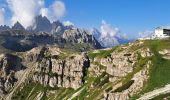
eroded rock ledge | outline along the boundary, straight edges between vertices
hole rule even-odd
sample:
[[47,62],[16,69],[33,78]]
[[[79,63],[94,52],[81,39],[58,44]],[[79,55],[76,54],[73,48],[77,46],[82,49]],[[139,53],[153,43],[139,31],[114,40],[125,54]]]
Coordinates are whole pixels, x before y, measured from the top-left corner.
[[[60,58],[61,54],[59,53],[51,53],[50,50],[52,48],[49,48],[43,47],[41,50],[39,55],[37,55],[37,61],[34,74],[32,75],[33,82],[37,82],[46,86],[47,85],[49,85],[51,87],[56,87],[54,86],[61,87],[69,88],[70,87],[76,89],[80,87],[84,82],[85,73],[87,68],[90,66],[90,62],[88,56],[87,57],[85,53],[83,53],[80,55],[76,54],[76,55],[67,56],[64,58]],[[32,59],[34,58],[33,56]],[[55,55],[56,54],[58,55]]]

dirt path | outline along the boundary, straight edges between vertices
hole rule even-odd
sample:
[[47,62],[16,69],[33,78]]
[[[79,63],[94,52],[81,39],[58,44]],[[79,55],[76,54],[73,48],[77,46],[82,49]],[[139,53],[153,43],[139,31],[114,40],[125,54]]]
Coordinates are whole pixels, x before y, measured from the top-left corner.
[[161,94],[169,93],[170,91],[170,84],[169,84],[164,87],[154,90],[150,92],[146,93],[138,99],[136,100],[148,100],[160,95]]

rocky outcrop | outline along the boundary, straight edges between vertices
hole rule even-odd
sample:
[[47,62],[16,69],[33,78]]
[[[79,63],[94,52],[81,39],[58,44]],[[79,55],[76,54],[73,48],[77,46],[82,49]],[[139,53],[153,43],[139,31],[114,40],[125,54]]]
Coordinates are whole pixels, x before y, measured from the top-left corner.
[[151,61],[148,61],[147,63],[142,70],[141,70],[135,74],[134,75],[132,79],[131,80],[133,81],[131,85],[129,86],[130,87],[120,92],[115,92],[106,94],[105,96],[105,100],[129,100],[129,98],[133,96],[133,95],[138,93],[144,85],[148,79],[149,78],[148,74],[149,76],[149,69],[151,65]]
[[[101,74],[105,72],[105,68],[102,68],[95,64],[90,64],[90,66],[88,70],[89,70],[89,76],[98,77],[101,75],[103,75]],[[103,65],[103,67],[104,67],[104,66]]]
[[23,69],[23,67],[21,63],[21,59],[19,57],[9,54],[1,54],[0,57],[0,93],[2,97],[3,95],[4,94],[10,91],[14,85],[17,80],[16,76],[15,78],[15,73],[18,71]]
[[133,67],[137,60],[137,55],[135,53],[131,54],[126,52],[120,53],[113,52],[110,57],[104,58],[101,59],[100,63],[105,66],[107,66],[106,71],[107,73],[115,77],[123,77],[127,75],[129,73],[133,71]]
[[[118,87],[114,87],[117,85],[113,85],[115,86],[111,88],[113,89],[109,92],[104,93],[105,98],[103,99],[108,100],[129,100],[129,98],[138,93],[144,85],[148,79],[149,73],[149,68],[151,65],[151,61],[145,62],[143,62],[142,69],[137,71],[136,69],[138,69],[138,64],[140,64],[142,60],[152,56],[153,56],[153,54],[149,48],[143,48],[133,51],[126,46],[127,47],[122,47],[124,46],[117,48],[112,52],[110,52],[108,51],[113,49],[109,49],[105,51],[103,49],[102,54],[99,55],[101,56],[97,56],[94,58],[94,62],[97,64],[90,67],[92,68],[89,68],[89,71],[93,73],[95,73],[91,75],[100,76],[102,72],[101,71],[100,67],[103,66],[105,70],[105,72],[109,74],[109,81],[113,83],[120,84],[122,85]],[[128,80],[126,80],[130,77],[132,78]],[[134,76],[127,76],[129,75],[133,75]],[[106,55],[102,55],[103,54],[108,54]],[[99,52],[96,53],[100,53],[100,50]],[[124,80],[126,81],[121,81]],[[120,51],[121,49],[121,53]]]
[[151,57],[153,54],[149,48],[146,48],[139,50],[141,52],[141,56],[144,57]]
[[163,55],[164,60],[165,59],[168,59],[169,61],[170,57],[170,50],[169,49],[165,49],[160,51],[159,50],[159,54]]
[[84,82],[85,73],[86,69],[87,68],[91,65],[89,65],[90,62],[88,58],[84,52],[82,55],[74,55],[67,57],[63,59],[61,59],[60,60],[59,55],[54,55],[54,53],[49,52],[50,50],[50,48],[43,48],[40,52],[39,56],[38,54],[37,62],[34,75],[33,76],[33,81],[35,82],[39,82],[39,83],[44,85],[48,85],[52,87],[56,87],[54,86],[60,87],[64,87],[68,88],[70,87],[76,89],[80,87]]

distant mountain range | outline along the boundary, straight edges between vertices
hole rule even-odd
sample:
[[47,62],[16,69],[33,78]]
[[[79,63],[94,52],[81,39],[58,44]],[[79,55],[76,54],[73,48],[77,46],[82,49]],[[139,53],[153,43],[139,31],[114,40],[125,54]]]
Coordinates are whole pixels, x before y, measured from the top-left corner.
[[132,41],[134,40],[129,39],[126,37],[119,34],[117,34],[113,36],[112,36],[109,34],[108,34],[105,36],[103,36],[101,32],[98,30],[94,28],[94,29],[91,30],[92,35],[98,40],[101,45],[101,46],[106,47],[113,47],[118,45],[127,43]]
[[39,15],[35,19],[35,21],[33,25],[26,28],[26,29],[19,23],[21,22],[17,22],[10,28],[9,26],[3,25],[5,26],[0,26],[0,36],[5,36],[5,40],[4,41],[3,46],[9,49],[11,49],[17,51],[25,51],[30,49],[36,46],[41,45],[51,44],[55,44],[61,47],[64,47],[69,44],[73,45],[82,44],[84,49],[83,51],[90,47],[90,48],[99,49],[105,47],[110,47],[115,46],[120,44],[129,42],[129,40],[121,36],[109,37],[111,36],[101,37],[101,33],[99,30],[95,29],[91,31],[89,30],[78,28],[72,25],[68,26],[69,25],[66,26],[61,22],[59,20],[51,23],[47,17]]

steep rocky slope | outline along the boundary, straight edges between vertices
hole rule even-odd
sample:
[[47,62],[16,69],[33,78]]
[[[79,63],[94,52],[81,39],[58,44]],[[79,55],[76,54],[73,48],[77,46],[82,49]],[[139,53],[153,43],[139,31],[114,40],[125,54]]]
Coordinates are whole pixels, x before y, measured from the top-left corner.
[[[40,100],[38,99],[47,100],[135,100],[140,97],[147,98],[146,93],[150,93],[155,94],[155,89],[163,87],[170,83],[169,62],[169,56],[170,52],[169,47],[169,40],[150,40],[146,41],[138,41],[125,45],[123,45],[112,48],[97,50],[82,53],[78,52],[73,52],[62,49],[55,46],[41,46],[34,48],[30,51],[10,54],[11,55],[2,54],[1,59],[1,98],[7,99],[18,100]],[[162,90],[163,92],[159,91],[159,94],[153,95],[152,94],[152,98],[159,98],[158,100],[164,98],[168,98],[168,88],[166,88],[166,91]]]
[[16,74],[15,73],[19,71],[24,69],[23,65],[21,63],[21,59],[19,57],[9,54],[1,54],[0,57],[0,95],[2,96],[9,92],[12,88],[13,87],[15,82],[18,81],[18,77],[14,75]]

